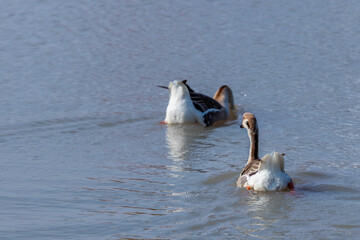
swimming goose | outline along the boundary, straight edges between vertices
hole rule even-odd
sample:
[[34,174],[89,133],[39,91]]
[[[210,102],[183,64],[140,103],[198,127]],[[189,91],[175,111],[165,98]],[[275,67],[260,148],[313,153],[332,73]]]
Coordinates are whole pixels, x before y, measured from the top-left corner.
[[284,170],[284,160],[283,156],[276,152],[274,152],[267,154],[261,159],[258,158],[258,137],[259,135],[257,123],[255,116],[251,113],[243,113],[243,119],[240,127],[247,129],[248,134],[250,141],[250,146],[249,157],[246,165],[243,169],[241,173],[237,182],[237,187],[245,187],[250,190],[251,189],[258,191],[272,191],[293,190],[294,186],[291,178]]
[[235,108],[233,95],[231,90],[228,86],[224,85],[218,89],[213,98],[200,93],[195,92],[187,83],[187,80],[180,81],[176,80],[170,82],[168,87],[162,86],[157,86],[169,90],[170,97],[166,112],[166,117],[164,122],[168,124],[179,123],[192,123],[197,122],[205,126],[210,126],[219,121],[224,120],[233,120],[237,118],[237,113]]

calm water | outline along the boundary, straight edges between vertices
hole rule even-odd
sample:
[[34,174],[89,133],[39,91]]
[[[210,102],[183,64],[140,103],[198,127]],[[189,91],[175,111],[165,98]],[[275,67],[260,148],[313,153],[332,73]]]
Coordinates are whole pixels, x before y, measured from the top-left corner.
[[[0,4],[0,215],[0,239],[190,239],[283,239],[354,239],[360,237],[360,161],[360,3],[355,1],[210,1],[28,1],[2,0]],[[236,187],[236,180],[247,159],[249,142],[246,132],[239,128],[239,122],[218,128],[203,128],[197,125],[167,126],[158,124],[164,119],[169,93],[154,86],[164,85],[175,79],[187,79],[194,90],[212,95],[220,85],[227,84],[232,87],[239,110],[255,112],[260,130],[260,156],[275,150],[286,153],[286,169],[295,182],[296,192],[268,193],[252,193]]]

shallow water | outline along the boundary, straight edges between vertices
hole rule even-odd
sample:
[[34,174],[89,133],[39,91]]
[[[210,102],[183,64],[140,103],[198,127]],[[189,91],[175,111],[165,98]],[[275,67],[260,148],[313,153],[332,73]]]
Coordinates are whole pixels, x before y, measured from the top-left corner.
[[[0,106],[0,238],[7,239],[187,239],[191,238],[248,239],[356,239],[360,234],[359,205],[360,109],[360,33],[358,25],[360,18],[360,4],[356,1],[259,2],[237,1],[216,2],[212,1],[168,2],[160,1],[63,1],[1,1],[0,6],[0,67],[1,71]],[[260,156],[275,150],[285,154],[286,170],[295,182],[296,192],[256,193],[236,188],[236,180],[247,158],[249,144],[246,132],[239,128],[239,122],[216,128],[205,128],[195,125],[164,126],[158,123],[164,119],[169,94],[154,85],[165,85],[173,79],[187,79],[193,89],[211,96],[222,83],[231,86],[240,112],[251,111],[257,115],[260,132]]]

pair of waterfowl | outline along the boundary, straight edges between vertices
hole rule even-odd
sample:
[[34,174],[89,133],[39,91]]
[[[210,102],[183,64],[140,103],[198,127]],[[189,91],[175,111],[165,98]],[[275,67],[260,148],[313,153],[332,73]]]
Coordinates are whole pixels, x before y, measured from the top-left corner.
[[[169,83],[169,87],[159,86],[160,87],[169,89],[170,95],[169,103],[167,107],[165,122],[166,124],[183,123],[190,123],[197,122],[204,126],[209,126],[217,124],[223,121],[234,120],[237,118],[237,114],[233,96],[231,89],[225,85],[220,87],[215,94],[213,98],[192,90],[186,82],[186,80],[180,81],[175,80]],[[270,154],[266,154],[261,160],[258,156],[258,128],[255,116],[251,113],[245,113],[240,127],[247,130],[250,141],[250,149],[247,163],[241,172],[237,182],[237,187],[244,187],[258,191],[272,191],[293,190],[294,186],[291,178],[284,170],[284,159],[282,155],[276,152]]]

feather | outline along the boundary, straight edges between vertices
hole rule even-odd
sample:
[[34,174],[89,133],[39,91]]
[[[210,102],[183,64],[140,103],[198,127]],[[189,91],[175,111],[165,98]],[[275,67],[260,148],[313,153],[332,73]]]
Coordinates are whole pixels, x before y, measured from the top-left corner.
[[242,187],[247,183],[248,177],[250,177],[254,175],[258,172],[260,167],[261,167],[261,160],[257,159],[256,159],[254,160],[253,160],[244,167],[240,175],[240,183]]
[[182,82],[187,88],[189,92],[190,93],[194,92],[194,90],[190,88],[191,87],[187,84],[187,80],[182,80]]

